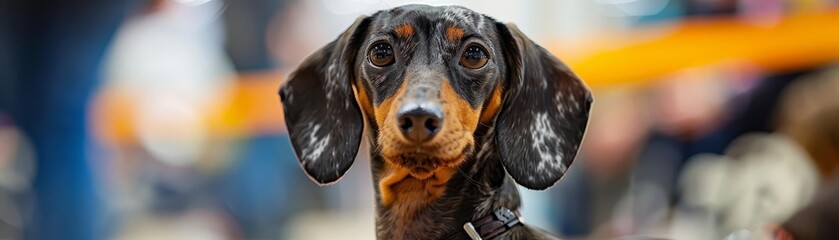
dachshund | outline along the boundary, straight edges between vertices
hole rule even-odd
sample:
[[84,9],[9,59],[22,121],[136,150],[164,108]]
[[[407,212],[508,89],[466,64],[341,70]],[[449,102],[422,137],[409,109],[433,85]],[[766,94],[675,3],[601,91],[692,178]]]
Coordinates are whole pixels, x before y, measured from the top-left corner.
[[593,97],[585,83],[557,58],[524,35],[515,25],[501,23],[492,18],[459,6],[407,5],[360,17],[336,39],[306,58],[279,89],[290,140],[300,165],[312,180],[323,185],[337,182],[354,162],[362,139],[369,142],[376,203],[376,234],[378,239],[555,239],[544,231],[527,226],[519,215],[521,201],[515,183],[530,189],[541,190],[551,187],[562,177],[574,160],[585,132]]

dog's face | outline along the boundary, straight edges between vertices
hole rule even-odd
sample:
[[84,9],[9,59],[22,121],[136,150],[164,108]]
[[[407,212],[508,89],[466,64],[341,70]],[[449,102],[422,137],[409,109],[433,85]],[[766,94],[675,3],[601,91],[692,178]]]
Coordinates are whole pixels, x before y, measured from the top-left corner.
[[[442,194],[443,187],[461,163],[474,154],[476,147],[475,132],[480,124],[493,128],[495,136],[494,144],[506,170],[520,184],[528,188],[543,189],[553,185],[563,174],[574,159],[587,123],[591,95],[585,86],[569,69],[543,49],[536,45],[513,26],[504,25],[487,16],[456,6],[435,7],[420,5],[407,5],[360,18],[336,40],[309,57],[292,75],[280,91],[291,140],[303,168],[318,183],[331,183],[341,177],[352,163],[357,152],[364,122],[362,115],[366,117],[375,137],[377,152],[387,163],[387,169],[379,179],[381,191],[389,187],[422,189],[435,195]],[[400,184],[406,179],[413,180],[412,184]]]
[[[360,74],[358,90],[363,97],[360,104],[371,111],[365,113],[374,117],[379,132],[377,141],[383,157],[389,162],[407,170],[413,177],[424,179],[440,167],[455,167],[472,153],[474,144],[473,134],[478,125],[482,111],[494,90],[500,90],[499,83],[503,75],[503,56],[500,52],[499,40],[494,33],[494,26],[487,21],[479,21],[483,16],[470,12],[463,12],[461,17],[475,20],[447,22],[428,18],[432,16],[443,18],[443,12],[422,14],[406,10],[384,12],[370,23],[372,27],[362,49],[367,49],[366,54],[360,54]],[[496,109],[499,101],[494,101],[488,114]]]

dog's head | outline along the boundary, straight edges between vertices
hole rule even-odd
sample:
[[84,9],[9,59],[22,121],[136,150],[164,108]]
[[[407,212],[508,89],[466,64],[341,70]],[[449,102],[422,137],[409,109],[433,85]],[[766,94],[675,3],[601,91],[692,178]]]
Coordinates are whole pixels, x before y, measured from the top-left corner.
[[369,17],[361,17],[335,40],[313,54],[294,72],[280,90],[290,137],[300,163],[311,178],[321,184],[334,183],[346,172],[354,160],[360,143],[365,115],[375,137],[377,150],[390,166],[391,182],[408,176],[421,180],[433,177],[438,183],[445,183],[453,170],[474,153],[477,128],[482,125],[494,128],[494,144],[506,170],[517,183],[532,189],[546,189],[560,179],[575,157],[587,123],[592,97],[586,86],[570,69],[544,49],[534,43],[513,25],[499,23],[491,18],[462,7],[453,6],[435,7],[420,5],[410,5],[379,12]]

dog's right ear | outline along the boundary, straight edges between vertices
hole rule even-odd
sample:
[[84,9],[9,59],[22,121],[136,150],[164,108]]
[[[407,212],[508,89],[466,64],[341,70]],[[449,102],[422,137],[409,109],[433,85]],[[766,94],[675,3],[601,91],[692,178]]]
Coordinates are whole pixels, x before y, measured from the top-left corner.
[[320,184],[329,184],[335,182],[342,177],[354,162],[362,136],[363,122],[361,113],[350,84],[355,72],[354,67],[355,56],[362,41],[361,37],[371,22],[369,17],[359,17],[350,27],[335,40],[307,57],[301,65],[292,73],[279,91],[285,114],[285,120],[293,148],[302,167],[310,178]]

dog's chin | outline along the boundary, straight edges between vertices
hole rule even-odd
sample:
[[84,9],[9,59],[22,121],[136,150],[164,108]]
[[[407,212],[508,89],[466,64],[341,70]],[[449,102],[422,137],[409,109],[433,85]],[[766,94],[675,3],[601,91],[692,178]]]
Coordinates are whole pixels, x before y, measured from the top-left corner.
[[[433,167],[408,167],[388,161],[386,164],[386,169],[380,178],[379,187],[382,203],[387,206],[399,202],[427,203],[441,196],[445,191],[446,185],[456,171],[456,167],[444,165],[436,165]],[[425,160],[438,161],[435,159],[423,159]]]
[[380,177],[379,188],[382,198],[382,203],[387,206],[396,203],[410,202],[422,204],[426,204],[443,195],[446,189],[446,185],[457,170],[457,166],[453,162],[463,162],[459,159],[443,159],[435,157],[431,155],[419,152],[407,152],[386,160],[387,169]]
[[466,138],[456,140],[451,138],[446,141],[437,141],[417,146],[408,145],[398,141],[384,141],[390,144],[382,144],[381,153],[385,161],[385,169],[378,178],[381,201],[386,206],[396,203],[412,203],[422,205],[438,198],[445,192],[446,185],[457,169],[472,153],[474,149],[472,141]]

